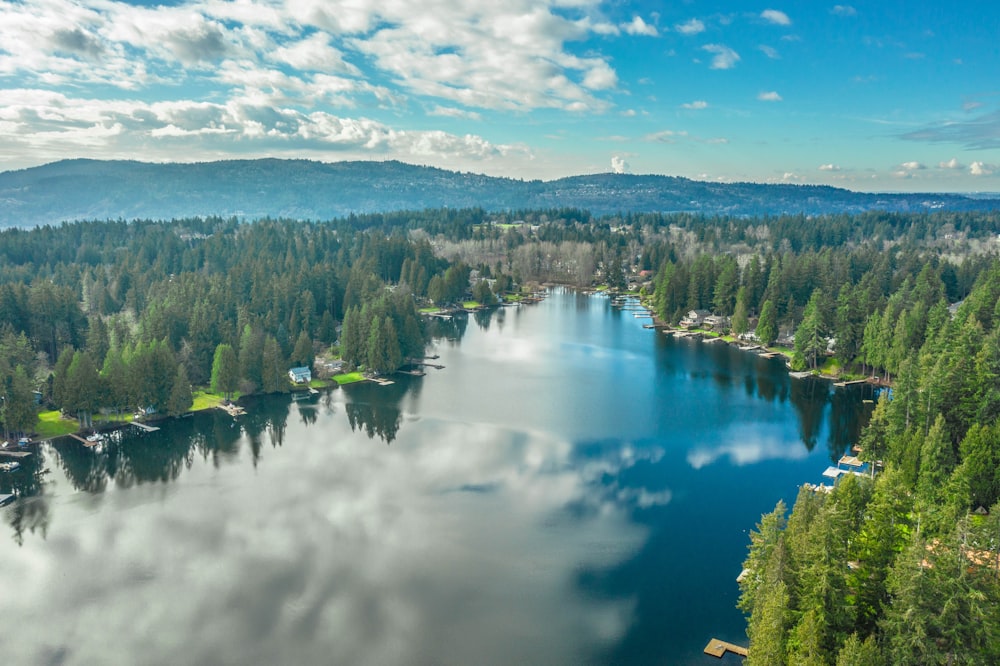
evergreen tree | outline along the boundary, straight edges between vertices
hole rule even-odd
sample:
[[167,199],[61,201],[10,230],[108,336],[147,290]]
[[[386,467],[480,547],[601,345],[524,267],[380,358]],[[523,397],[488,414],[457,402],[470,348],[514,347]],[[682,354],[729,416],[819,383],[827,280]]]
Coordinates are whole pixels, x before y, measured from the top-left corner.
[[755,332],[758,338],[764,346],[769,346],[773,345],[778,335],[777,313],[773,302],[769,299],[764,302]]
[[267,336],[264,343],[262,361],[262,390],[266,393],[273,393],[284,392],[288,390],[288,377],[286,373],[285,364],[281,356],[280,348],[274,336]]
[[10,381],[9,389],[5,392],[2,410],[5,430],[17,433],[28,433],[33,430],[37,422],[37,413],[31,384],[24,366],[18,365],[15,369]]
[[190,382],[184,365],[178,363],[173,386],[168,400],[166,404],[166,411],[169,416],[178,416],[188,411],[193,403],[193,396]]
[[818,358],[825,352],[827,345],[825,337],[825,325],[823,319],[821,305],[823,297],[821,289],[815,289],[812,294],[806,306],[802,320],[795,333],[795,351],[804,358],[809,367],[815,369],[818,364]]
[[67,411],[77,414],[81,427],[88,428],[92,426],[92,413],[100,406],[98,402],[99,392],[99,377],[97,369],[88,353],[84,352],[75,352],[71,363],[67,371],[64,389],[64,407]]
[[748,292],[746,286],[741,286],[737,292],[736,303],[732,318],[732,331],[734,335],[740,336],[746,333],[749,329],[749,317]]
[[216,393],[223,393],[226,400],[231,399],[233,392],[237,390],[239,378],[239,369],[237,356],[230,345],[222,343],[218,345],[215,352],[212,366],[211,381],[211,389]]
[[311,368],[314,360],[313,343],[306,331],[302,331],[299,336],[294,347],[290,361],[295,366],[307,367]]

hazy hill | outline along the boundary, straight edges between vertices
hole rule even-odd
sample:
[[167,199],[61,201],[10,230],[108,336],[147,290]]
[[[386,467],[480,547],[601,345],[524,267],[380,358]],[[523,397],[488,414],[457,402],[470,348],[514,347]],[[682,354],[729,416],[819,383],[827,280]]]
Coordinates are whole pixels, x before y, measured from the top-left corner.
[[0,173],[0,226],[29,226],[78,219],[169,218],[201,215],[327,219],[352,213],[447,207],[482,207],[490,210],[565,207],[586,208],[595,214],[650,211],[668,212],[687,211],[741,215],[853,212],[875,209],[906,211],[937,209],[964,210],[1000,208],[1000,200],[937,194],[865,194],[824,186],[719,184],[666,176],[611,174],[577,176],[551,181],[526,181],[455,172],[391,161],[325,163],[303,160],[260,159],[188,164],[158,164],[129,161],[66,160],[34,168]]

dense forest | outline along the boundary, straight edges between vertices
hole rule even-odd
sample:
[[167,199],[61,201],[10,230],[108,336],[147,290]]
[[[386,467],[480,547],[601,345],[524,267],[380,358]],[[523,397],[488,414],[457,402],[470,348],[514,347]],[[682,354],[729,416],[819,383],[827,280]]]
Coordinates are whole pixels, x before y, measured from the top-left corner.
[[89,426],[94,412],[152,411],[178,415],[191,407],[191,384],[226,394],[287,391],[289,366],[312,365],[315,354],[336,344],[341,321],[364,327],[362,349],[348,351],[347,362],[389,372],[423,349],[424,335],[411,291],[399,279],[404,268],[422,280],[461,272],[435,256],[427,241],[410,241],[403,232],[372,233],[343,224],[318,225],[267,220],[251,224],[211,218],[163,222],[142,221],[77,223],[28,231],[8,230],[0,234],[0,260],[6,268],[0,280],[0,374],[3,382],[3,421],[8,432],[31,432],[35,417],[34,393]]
[[86,222],[0,232],[0,378],[3,382],[2,418],[7,431],[31,431],[37,397],[90,425],[92,414],[151,410],[174,415],[190,408],[192,384],[227,395],[287,390],[287,367],[311,364],[318,352],[328,351],[372,372],[390,372],[421,352],[426,336],[417,306],[454,304],[471,297],[486,304],[523,285],[552,281],[588,287],[598,284],[645,293],[661,319],[674,323],[689,309],[707,309],[731,319],[735,333],[757,333],[764,343],[795,337],[797,366],[814,367],[831,351],[842,366],[877,370],[891,380],[951,314],[947,306],[964,298],[995,260],[1000,217],[994,213],[868,214],[750,218],[650,214],[598,217],[579,209],[517,210],[494,214],[479,208],[356,215],[323,224],[264,219],[251,223],[219,218]]

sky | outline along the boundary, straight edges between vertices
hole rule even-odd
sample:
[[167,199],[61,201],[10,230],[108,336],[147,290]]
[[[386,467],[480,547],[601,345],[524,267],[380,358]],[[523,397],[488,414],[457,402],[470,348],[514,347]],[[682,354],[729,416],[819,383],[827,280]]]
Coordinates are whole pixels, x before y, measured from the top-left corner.
[[388,159],[497,176],[549,180],[565,176],[612,171],[680,176],[702,180],[827,184],[862,191],[1000,192],[1000,3],[882,2],[650,2],[630,0],[202,0],[160,3],[106,0],[0,0],[0,170],[20,169],[70,157],[184,162],[269,157],[338,161]]

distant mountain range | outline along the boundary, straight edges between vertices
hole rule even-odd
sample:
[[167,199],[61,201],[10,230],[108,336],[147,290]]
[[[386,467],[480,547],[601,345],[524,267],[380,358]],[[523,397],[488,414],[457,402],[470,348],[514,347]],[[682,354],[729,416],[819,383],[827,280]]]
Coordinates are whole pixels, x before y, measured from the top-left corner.
[[157,164],[132,161],[63,160],[61,161],[29,169],[0,173],[0,227],[29,226],[85,219],[160,219],[215,215],[247,218],[274,217],[321,220],[361,213],[448,207],[480,207],[490,210],[505,210],[574,207],[588,210],[597,215],[625,212],[689,212],[738,215],[852,213],[865,211],[1000,210],[1000,199],[944,194],[866,194],[827,186],[738,183],[725,184],[654,175],[602,174],[569,177],[551,181],[527,181],[456,172],[392,161],[323,163],[314,161],[269,159]]

